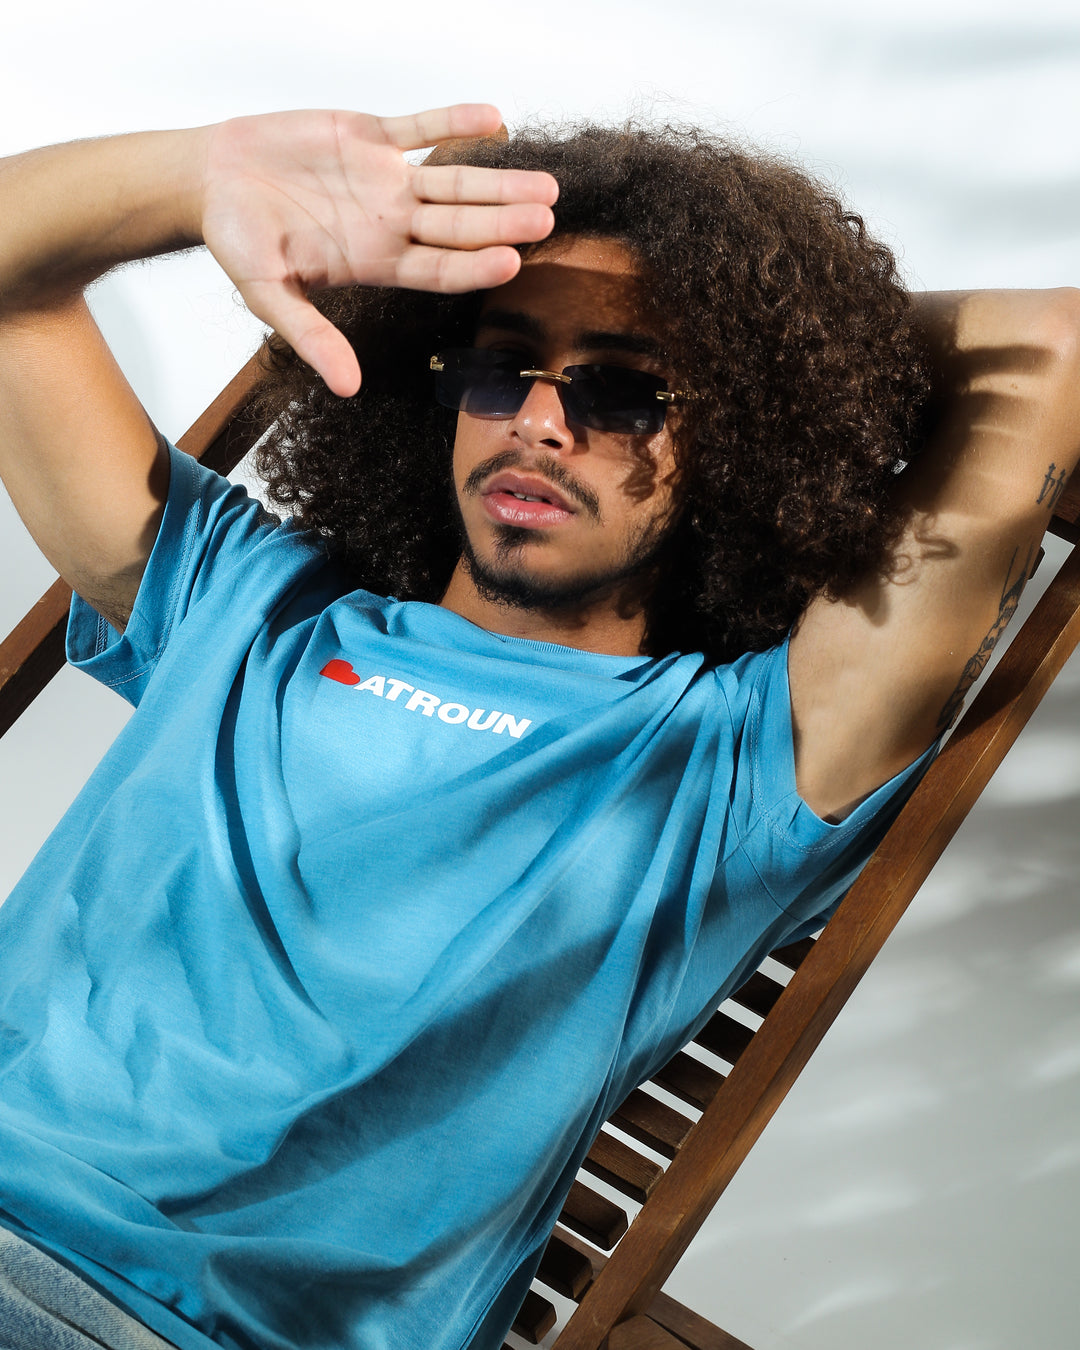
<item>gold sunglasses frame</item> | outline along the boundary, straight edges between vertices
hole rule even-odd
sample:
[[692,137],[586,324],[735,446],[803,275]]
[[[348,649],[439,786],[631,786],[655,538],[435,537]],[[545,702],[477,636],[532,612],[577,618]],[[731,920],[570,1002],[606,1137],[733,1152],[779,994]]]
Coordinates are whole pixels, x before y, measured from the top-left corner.
[[[572,378],[561,372],[527,368],[518,372],[519,378],[533,378],[544,379],[552,382],[573,383]],[[686,400],[693,396],[687,391],[683,390],[667,391],[655,391],[656,399],[670,406],[675,403]],[[429,367],[432,371],[440,372],[445,368],[440,356],[438,352],[430,357]]]

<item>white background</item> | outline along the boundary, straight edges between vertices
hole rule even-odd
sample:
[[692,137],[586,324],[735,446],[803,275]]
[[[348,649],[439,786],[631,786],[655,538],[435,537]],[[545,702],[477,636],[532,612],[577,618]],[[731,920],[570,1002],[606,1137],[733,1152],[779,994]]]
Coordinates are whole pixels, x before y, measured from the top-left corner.
[[[0,20],[0,154],[55,140],[149,127],[191,125],[242,112],[301,106],[341,106],[391,114],[463,99],[495,101],[508,119],[641,116],[703,123],[784,151],[838,185],[899,254],[913,287],[1080,284],[1080,15],[1067,0],[943,0],[726,3],[722,0],[582,0],[570,6],[412,0],[405,6],[313,0],[300,4],[192,0],[162,17],[144,2],[29,6]],[[1077,913],[1080,665],[1065,674],[681,1265],[669,1289],[759,1350],[1001,1350],[1078,1345],[1080,1015],[1080,917]],[[101,321],[153,418],[175,437],[255,345],[260,331],[240,310],[211,262],[196,256],[129,270],[104,284],[95,301]],[[121,702],[67,671],[0,747],[0,895],[8,890],[123,718]],[[0,513],[0,625],[6,630],[51,578],[5,507]]]

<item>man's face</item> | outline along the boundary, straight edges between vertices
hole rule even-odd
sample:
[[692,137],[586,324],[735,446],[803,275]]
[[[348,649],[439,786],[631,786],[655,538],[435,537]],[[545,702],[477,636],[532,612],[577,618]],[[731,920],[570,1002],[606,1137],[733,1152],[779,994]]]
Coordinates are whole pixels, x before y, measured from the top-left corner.
[[[617,601],[627,586],[636,583],[671,518],[676,469],[669,417],[662,431],[648,436],[585,429],[567,419],[556,382],[536,379],[518,413],[503,421],[459,413],[454,452],[454,481],[465,533],[463,566],[483,599],[524,608],[553,608],[589,604],[611,596]],[[661,358],[658,322],[643,311],[632,254],[618,241],[570,238],[536,250],[511,282],[489,292],[478,322],[475,346],[520,353],[522,367],[560,372],[569,365],[598,363],[644,370],[675,380]]]

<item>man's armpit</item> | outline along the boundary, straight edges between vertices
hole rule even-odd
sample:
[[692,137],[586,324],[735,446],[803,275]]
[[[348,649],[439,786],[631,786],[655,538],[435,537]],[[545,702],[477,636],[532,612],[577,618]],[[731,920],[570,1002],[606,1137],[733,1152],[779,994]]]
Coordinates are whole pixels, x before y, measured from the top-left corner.
[[73,588],[87,604],[99,614],[119,633],[123,633],[131,616],[141,577],[141,573],[131,580],[117,578],[113,581],[96,577],[91,581],[88,577],[86,586],[76,583]]

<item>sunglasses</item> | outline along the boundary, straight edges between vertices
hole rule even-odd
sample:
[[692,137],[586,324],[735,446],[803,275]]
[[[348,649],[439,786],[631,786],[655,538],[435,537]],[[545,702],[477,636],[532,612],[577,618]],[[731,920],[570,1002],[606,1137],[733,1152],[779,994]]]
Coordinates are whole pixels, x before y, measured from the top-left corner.
[[436,373],[435,394],[440,405],[481,418],[508,419],[519,413],[536,378],[555,382],[568,421],[601,432],[632,434],[653,434],[663,429],[667,407],[687,396],[683,391],[668,391],[666,379],[651,373],[624,367],[593,364],[566,366],[562,372],[523,367],[521,354],[497,350],[450,349],[430,357],[430,368]]

